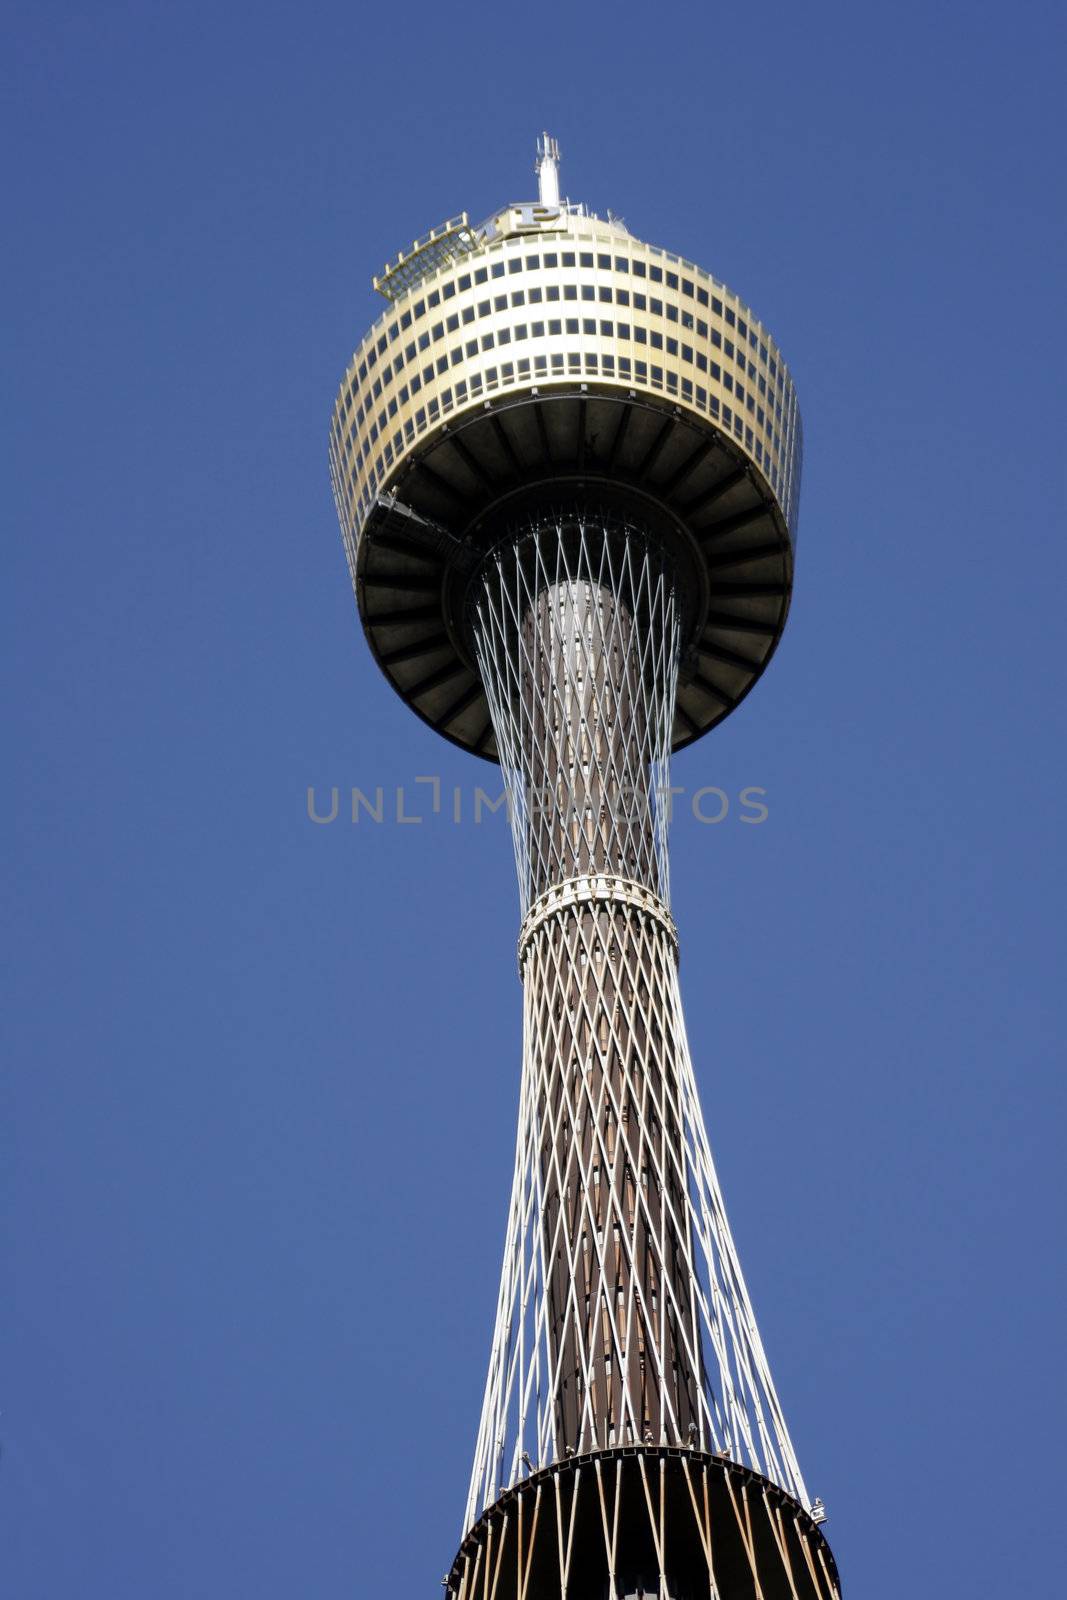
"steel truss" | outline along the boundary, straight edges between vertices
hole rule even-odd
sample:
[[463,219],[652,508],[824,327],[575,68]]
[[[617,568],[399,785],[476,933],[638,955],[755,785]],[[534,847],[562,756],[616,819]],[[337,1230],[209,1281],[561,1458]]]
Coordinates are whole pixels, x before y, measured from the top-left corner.
[[[793,1554],[801,1565],[826,1547],[806,1515],[807,1494],[778,1400],[730,1232],[701,1111],[681,1008],[667,863],[668,761],[680,651],[680,632],[672,564],[659,543],[630,521],[575,511],[535,516],[485,558],[472,601],[473,638],[507,785],[524,918],[518,949],[524,988],[524,1049],[516,1159],[494,1335],[465,1521],[471,1538],[502,1498],[555,1475],[582,1459],[686,1455],[680,1504],[702,1471],[705,1515],[712,1458],[731,1495],[759,1482],[772,1528],[781,1529],[780,1489],[805,1523]],[[792,1594],[833,1595],[836,1581],[815,1568],[811,1586],[799,1581]],[[478,1581],[455,1570],[453,1592],[474,1595]],[[657,1592],[671,1592],[661,1561]]]

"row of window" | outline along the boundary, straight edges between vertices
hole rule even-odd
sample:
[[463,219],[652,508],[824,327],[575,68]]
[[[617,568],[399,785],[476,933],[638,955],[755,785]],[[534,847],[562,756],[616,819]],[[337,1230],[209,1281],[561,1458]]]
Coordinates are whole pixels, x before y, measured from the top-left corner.
[[[773,383],[779,381],[779,363],[743,315],[694,279],[635,257],[593,250],[552,250],[523,255],[509,253],[449,280],[412,303],[368,348],[358,374],[360,384],[388,348],[427,313],[479,285],[528,271],[593,268],[624,274],[631,279],[661,285],[707,309],[733,331],[737,345],[747,345],[760,359]],[[566,285],[563,290],[576,290],[578,285]],[[558,299],[559,285],[554,285],[555,295]],[[643,289],[633,291],[644,297]]]
[[783,470],[737,409],[723,401],[695,381],[642,359],[574,351],[538,355],[506,362],[469,375],[426,401],[404,425],[384,440],[379,450],[372,456],[362,449],[355,461],[348,461],[347,486],[354,492],[362,464],[369,463],[369,470],[356,504],[356,522],[361,524],[389,468],[411,440],[439,421],[442,416],[482,394],[520,380],[566,376],[617,377],[672,394],[705,413],[742,443],[765,473],[789,517],[793,495],[792,473]]
[[[585,335],[605,337],[651,347],[695,367],[736,398],[737,407],[746,409],[754,418],[759,430],[766,435],[775,457],[782,453],[782,431],[788,426],[788,417],[780,400],[766,395],[766,386],[759,376],[755,393],[698,348],[651,328],[607,319],[571,317],[533,321],[491,331],[457,345],[410,376],[371,419],[374,392],[361,402],[349,427],[345,450],[355,452],[355,466],[361,467],[379,436],[387,431],[389,420],[427,385],[466,361],[500,348],[532,338]],[[364,422],[370,421],[363,442],[357,448],[357,437]],[[335,441],[340,448],[341,440],[335,432]]]
[[[740,374],[756,384],[761,396],[772,395],[774,388],[735,342],[689,311],[645,294],[603,286],[582,285],[551,286],[521,290],[472,304],[440,321],[411,341],[372,379],[366,404],[382,395],[383,388],[433,343],[496,312],[560,302],[567,301],[613,305],[660,317],[710,343],[712,348],[721,350],[724,358],[735,363]],[[343,410],[346,420],[350,413],[359,383],[344,396]],[[544,324],[534,322],[534,336],[544,332]],[[365,366],[360,366],[359,376],[364,382],[367,375]],[[567,332],[577,331],[572,318],[567,324]],[[365,406],[357,409],[357,421],[361,421]],[[550,331],[559,331],[558,322],[549,324]],[[782,387],[778,384],[780,414]]]

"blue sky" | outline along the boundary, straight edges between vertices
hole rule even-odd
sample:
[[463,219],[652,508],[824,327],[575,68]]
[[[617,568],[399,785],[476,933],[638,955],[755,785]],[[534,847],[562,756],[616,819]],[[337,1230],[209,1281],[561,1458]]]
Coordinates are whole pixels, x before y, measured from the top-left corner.
[[310,824],[306,787],[408,785],[430,773],[470,794],[487,770],[432,736],[392,695],[360,641],[327,481],[328,410],[354,344],[379,310],[369,280],[388,256],[444,217],[531,195],[533,138],[545,126],[561,139],[567,192],[707,267],[747,299],[783,344],[807,427],[797,583],[791,624],[769,673],[735,718],[675,763],[677,784],[767,789],[767,823],[701,826],[681,810],[672,838],[683,991],[709,1128],[765,1341],[809,1486],[826,1501],[847,1597],[925,1596],[1057,1592],[1062,1321],[1062,372],[1062,46],[1052,5],[455,8],[104,4],[12,7],[6,32],[5,679],[11,762],[2,797],[11,852],[5,1028],[0,1556],[12,1600],[183,1600],[436,1593],[458,1537],[496,1291],[518,1085],[517,898],[505,826]]

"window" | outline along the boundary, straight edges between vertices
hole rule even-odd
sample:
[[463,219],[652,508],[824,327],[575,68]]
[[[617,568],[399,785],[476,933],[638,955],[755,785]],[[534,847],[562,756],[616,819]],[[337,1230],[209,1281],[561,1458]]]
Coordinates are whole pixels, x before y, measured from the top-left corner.
[[[594,264],[593,252],[581,252],[579,256],[580,266],[585,267],[592,268]],[[566,265],[566,256],[564,259]]]
[[508,270],[509,274],[515,274],[522,271],[522,263],[521,259],[516,257],[508,262]]
[[453,282],[449,281],[443,285],[443,292],[444,298],[451,298],[455,296],[456,292],[456,287]]
[[[563,252],[561,258],[562,266],[565,268],[569,267],[574,268],[576,260],[574,252]],[[546,261],[547,264],[547,256]]]
[[505,266],[502,261],[496,261],[491,268],[491,276],[495,279],[504,276]]
[[528,271],[538,269],[540,264],[540,258],[536,255],[525,257],[525,266]]
[[593,285],[583,284],[581,287],[581,299],[584,301],[593,301],[597,295]]

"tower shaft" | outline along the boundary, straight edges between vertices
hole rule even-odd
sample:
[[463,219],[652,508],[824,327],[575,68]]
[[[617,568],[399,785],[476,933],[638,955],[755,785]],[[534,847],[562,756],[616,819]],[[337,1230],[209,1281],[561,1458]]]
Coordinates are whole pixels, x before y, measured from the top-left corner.
[[547,1346],[551,1363],[556,1456],[639,1442],[688,1441],[696,1425],[699,1348],[696,1309],[689,1288],[691,1254],[681,1169],[680,1088],[670,1029],[670,975],[677,953],[664,920],[615,893],[600,902],[578,901],[540,915],[523,942],[524,1052],[540,1134],[541,1244],[547,1266]]
[[[472,637],[507,785],[524,915],[518,946],[524,994],[523,1065],[516,1164],[495,1330],[467,1513],[469,1534],[449,1581],[458,1600],[477,1596],[477,1572],[494,1558],[536,1577],[532,1595],[619,1598],[639,1591],[682,1600],[709,1581],[718,1600],[833,1600],[837,1588],[820,1536],[802,1509],[807,1500],[730,1235],[693,1078],[678,986],[678,943],[668,906],[667,783],[681,638],[672,553],[641,521],[580,502],[562,511],[536,507],[490,550],[471,586]],[[582,1581],[545,1563],[544,1550],[574,1535],[582,1474],[594,1476],[603,1514],[581,1536]],[[516,1533],[506,1559],[509,1518],[542,1514],[545,1483],[551,1483],[554,1536]],[[604,1471],[611,1467],[614,1517],[628,1507],[627,1537],[609,1537]],[[715,1520],[719,1553],[693,1551]],[[576,1473],[565,1501],[562,1477]]]
[[[521,534],[488,569],[479,640],[486,671],[492,671],[491,622],[510,604],[515,642],[513,695],[494,693],[501,737],[516,750],[524,770],[519,846],[529,865],[529,891],[541,907],[529,915],[522,939],[525,1057],[540,1131],[539,1176],[556,1454],[653,1439],[687,1439],[696,1416],[699,1350],[680,1164],[679,1084],[669,1016],[669,974],[676,953],[667,916],[634,913],[628,897],[639,884],[657,906],[661,863],[656,851],[656,768],[677,665],[678,637],[666,571],[634,529],[550,522]],[[582,896],[599,882],[604,898]],[[566,904],[557,903],[566,884],[573,890]]]

